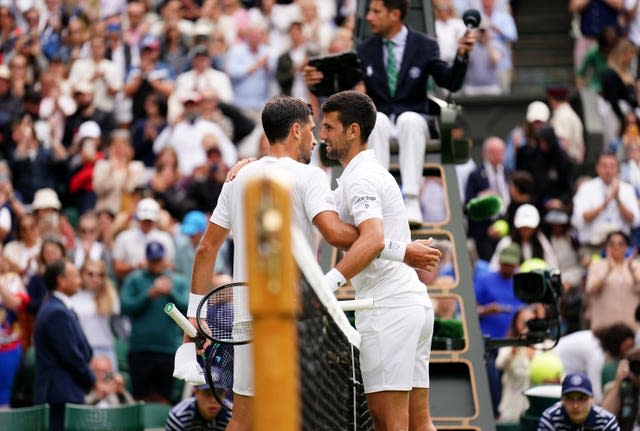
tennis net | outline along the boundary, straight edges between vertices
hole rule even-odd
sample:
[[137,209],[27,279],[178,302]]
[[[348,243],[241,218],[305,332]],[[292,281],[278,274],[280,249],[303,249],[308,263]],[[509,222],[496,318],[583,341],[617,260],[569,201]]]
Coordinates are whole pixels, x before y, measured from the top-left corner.
[[360,336],[350,324],[333,293],[323,283],[323,273],[313,253],[300,233],[293,228],[292,244],[294,257],[300,271],[300,295],[301,311],[297,322],[300,375],[301,413],[302,431],[324,431],[349,430],[360,431],[373,430],[373,422],[368,410],[362,384],[359,363],[359,352]]

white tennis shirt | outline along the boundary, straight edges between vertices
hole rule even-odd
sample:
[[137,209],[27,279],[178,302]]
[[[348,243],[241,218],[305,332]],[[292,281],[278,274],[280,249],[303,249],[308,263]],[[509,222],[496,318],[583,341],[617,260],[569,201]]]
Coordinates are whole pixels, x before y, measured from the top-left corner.
[[[337,179],[338,186],[334,193],[340,219],[345,223],[357,225],[371,218],[379,218],[383,220],[385,240],[392,240],[405,243],[411,242],[411,238],[407,214],[402,194],[398,185],[393,177],[375,158],[373,150],[367,150],[360,153],[349,162],[340,178]],[[430,306],[431,302],[428,296],[426,286],[420,282],[415,271],[403,263],[375,258],[366,269],[351,279],[356,292],[356,299],[374,298],[377,307],[396,307],[420,304]]]

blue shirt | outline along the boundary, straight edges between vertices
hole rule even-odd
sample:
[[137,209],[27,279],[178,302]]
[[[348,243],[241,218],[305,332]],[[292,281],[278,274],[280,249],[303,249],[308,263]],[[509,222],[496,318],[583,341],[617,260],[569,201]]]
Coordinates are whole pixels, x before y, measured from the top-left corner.
[[482,333],[495,338],[501,338],[506,336],[512,319],[517,309],[526,304],[516,298],[513,289],[513,278],[506,279],[497,272],[492,271],[482,275],[478,279],[475,286],[477,305],[486,305],[495,302],[509,309],[508,311],[492,314],[481,317],[479,321]]
[[604,431],[619,431],[620,428],[614,415],[601,407],[597,405],[593,405],[587,418],[583,424],[578,425],[572,423],[561,402],[559,401],[544,411],[540,420],[537,431]]

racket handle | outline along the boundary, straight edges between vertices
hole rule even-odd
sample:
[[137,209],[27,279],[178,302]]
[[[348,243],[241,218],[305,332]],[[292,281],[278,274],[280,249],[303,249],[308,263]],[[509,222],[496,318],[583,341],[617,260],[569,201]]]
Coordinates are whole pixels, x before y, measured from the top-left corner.
[[338,301],[343,311],[351,311],[371,309],[375,309],[374,302],[374,298],[366,298],[368,299],[348,300],[344,300]]
[[195,338],[197,334],[197,330],[193,325],[178,309],[173,303],[167,303],[164,308],[165,313],[174,320],[174,321],[189,337]]

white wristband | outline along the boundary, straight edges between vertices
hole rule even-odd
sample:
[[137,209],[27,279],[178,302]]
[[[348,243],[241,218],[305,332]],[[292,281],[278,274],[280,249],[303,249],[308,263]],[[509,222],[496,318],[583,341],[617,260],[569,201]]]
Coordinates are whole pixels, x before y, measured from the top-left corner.
[[325,274],[324,279],[327,284],[333,292],[339,288],[344,285],[347,281],[341,272],[335,268],[332,268],[329,272]]
[[385,240],[385,246],[382,252],[380,253],[379,258],[399,262],[403,262],[405,256],[406,248],[406,244],[404,243],[391,240]]
[[204,297],[204,295],[200,295],[192,293],[190,293],[189,298],[189,300],[187,312],[187,317],[196,317],[197,315],[197,309],[200,303]]

